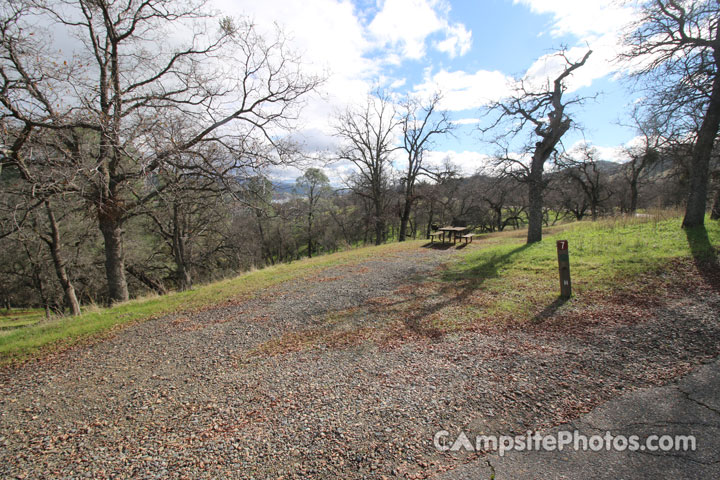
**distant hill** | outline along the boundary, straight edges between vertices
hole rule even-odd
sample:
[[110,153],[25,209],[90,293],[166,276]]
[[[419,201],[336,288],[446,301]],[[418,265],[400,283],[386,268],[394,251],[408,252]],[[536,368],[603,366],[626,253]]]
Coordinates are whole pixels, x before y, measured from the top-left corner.
[[295,186],[295,182],[283,181],[272,181],[275,192],[288,194],[292,193]]
[[614,162],[603,160],[598,160],[596,163],[598,167],[598,170],[609,175],[614,175],[620,172],[622,169],[623,164],[621,163]]

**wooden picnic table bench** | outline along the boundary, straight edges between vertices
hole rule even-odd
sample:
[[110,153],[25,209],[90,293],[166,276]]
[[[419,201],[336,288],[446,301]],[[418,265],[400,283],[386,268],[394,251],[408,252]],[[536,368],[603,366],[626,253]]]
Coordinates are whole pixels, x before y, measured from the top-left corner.
[[443,233],[443,243],[444,241],[444,234],[447,233],[449,238],[453,240],[453,244],[460,238],[465,238],[464,235],[468,234],[471,228],[466,226],[445,226],[447,227],[442,227],[437,230]]

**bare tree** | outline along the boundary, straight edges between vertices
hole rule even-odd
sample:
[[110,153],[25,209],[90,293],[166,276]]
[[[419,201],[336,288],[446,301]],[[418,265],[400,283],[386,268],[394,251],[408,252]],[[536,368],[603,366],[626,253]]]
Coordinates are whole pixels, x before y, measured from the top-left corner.
[[[105,247],[105,267],[110,300],[119,302],[128,298],[123,249],[123,225],[129,213],[154,195],[152,189],[138,198],[130,194],[131,187],[139,188],[147,175],[160,169],[180,152],[191,152],[212,142],[234,151],[237,162],[258,161],[243,153],[259,143],[272,144],[277,152],[284,149],[278,130],[294,118],[300,98],[315,87],[318,80],[301,75],[298,60],[287,53],[281,34],[267,43],[251,23],[224,18],[213,26],[204,0],[89,0],[40,2],[12,0],[3,7],[0,28],[0,118],[16,133],[9,156],[28,181],[38,185],[37,191],[72,190],[82,193],[95,211]],[[37,132],[51,133],[58,149],[51,164],[36,165],[25,147],[28,139]],[[65,56],[54,47],[54,37],[79,38],[73,57]],[[45,182],[40,172],[56,172],[51,183]],[[53,25],[53,29],[42,29],[41,25]]]
[[[181,291],[191,289],[193,282],[192,272],[195,262],[193,252],[195,245],[201,238],[210,236],[219,229],[218,224],[223,221],[224,191],[221,185],[214,178],[168,166],[156,174],[153,181],[157,186],[157,194],[152,202],[147,202],[140,212],[152,221],[153,231],[161,238],[170,252],[174,265],[172,275]],[[133,269],[127,268],[128,272],[159,293],[164,289],[158,282],[148,282],[149,277],[143,278],[139,267],[133,265]]]
[[580,146],[577,152],[566,153],[559,156],[558,165],[563,168],[561,175],[565,176],[575,183],[582,191],[587,201],[593,221],[598,218],[599,208],[603,202],[607,201],[611,197],[612,193],[607,186],[605,178],[600,169],[596,158],[598,154],[596,149],[585,143]]
[[407,155],[407,167],[401,179],[403,190],[403,198],[400,218],[399,241],[405,241],[407,232],[407,227],[413,204],[418,200],[415,191],[415,186],[419,175],[424,174],[437,177],[437,175],[429,171],[423,163],[424,154],[432,144],[433,137],[449,133],[453,127],[446,112],[437,110],[441,98],[440,94],[434,94],[426,104],[414,98],[407,98],[402,107],[401,127],[403,132],[403,147]]
[[318,203],[321,199],[330,195],[331,191],[329,184],[329,180],[322,170],[315,168],[308,168],[301,177],[296,180],[296,191],[307,199],[307,239],[308,257],[312,257],[314,246],[313,230],[315,217]]
[[245,209],[254,219],[260,245],[260,256],[263,264],[274,264],[275,260],[270,248],[270,241],[271,235],[268,231],[268,220],[276,216],[272,203],[274,190],[272,182],[263,175],[256,175],[245,180],[242,184],[238,198],[240,199]]
[[372,203],[375,234],[375,243],[378,245],[384,242],[386,234],[386,222],[385,215],[388,204],[388,192],[391,170],[391,154],[400,147],[395,146],[396,130],[401,121],[396,114],[395,106],[386,95],[380,93],[368,97],[364,107],[351,107],[338,117],[335,128],[336,134],[343,143],[338,153],[338,159],[352,162],[359,169],[351,187],[354,192],[366,198]]
[[720,4],[715,0],[647,0],[641,3],[641,16],[624,39],[630,48],[624,57],[635,64],[634,73],[636,77],[647,81],[646,88],[649,93],[648,103],[654,114],[690,135],[697,129],[690,162],[689,189],[683,227],[703,226],[707,203],[710,159],[720,123]]
[[58,224],[52,207],[49,200],[46,200],[44,204],[50,231],[50,235],[40,234],[40,238],[46,243],[50,251],[57,277],[64,291],[66,306],[70,311],[72,315],[78,315],[81,313],[74,287],[67,272],[66,265],[66,261],[61,248],[61,239]]
[[479,196],[488,206],[491,212],[492,220],[490,227],[490,231],[503,231],[509,224],[516,224],[522,221],[521,215],[525,213],[525,207],[519,199],[520,195],[519,191],[521,186],[513,177],[504,175],[499,177],[483,177],[481,186]]
[[583,102],[583,98],[563,99],[567,79],[578,69],[583,66],[593,51],[588,50],[579,61],[571,61],[563,51],[557,54],[565,63],[563,70],[554,80],[541,89],[528,88],[523,80],[518,81],[515,91],[511,97],[492,104],[490,108],[490,112],[497,112],[498,117],[489,127],[482,130],[484,132],[494,129],[506,121],[514,122],[510,129],[500,137],[505,138],[525,132],[529,126],[532,130],[531,135],[540,139],[526,150],[530,157],[529,164],[508,154],[503,155],[502,162],[506,174],[511,174],[528,184],[528,228],[527,243],[539,242],[542,238],[543,210],[543,192],[545,185],[543,178],[544,163],[555,153],[562,136],[571,128],[572,120],[565,110],[569,105]]
[[660,159],[660,151],[662,139],[658,122],[650,116],[647,118],[641,118],[641,112],[636,109],[633,114],[633,119],[635,127],[641,138],[641,144],[624,148],[625,153],[630,160],[623,165],[622,173],[630,189],[630,198],[629,213],[636,213],[637,207],[639,190],[652,168]]
[[558,172],[554,177],[549,187],[549,197],[551,204],[559,210],[561,209],[574,216],[575,220],[580,221],[586,216],[589,206],[587,197],[577,183],[568,176],[563,174],[563,172]]

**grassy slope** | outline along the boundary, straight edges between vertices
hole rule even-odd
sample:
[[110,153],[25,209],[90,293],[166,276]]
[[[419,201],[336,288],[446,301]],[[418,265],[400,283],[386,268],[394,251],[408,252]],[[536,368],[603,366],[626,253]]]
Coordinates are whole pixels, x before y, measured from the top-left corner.
[[568,240],[574,298],[570,303],[581,303],[591,298],[630,288],[643,288],[633,283],[643,275],[660,270],[674,259],[683,258],[705,259],[714,258],[715,250],[720,244],[720,223],[708,220],[706,229],[687,231],[680,228],[680,217],[659,214],[641,218],[620,218],[594,222],[573,223],[551,235],[546,235],[543,241],[529,246],[520,238],[496,240],[497,244],[484,249],[471,251],[450,265],[439,282],[470,293],[466,297],[465,308],[450,315],[438,315],[432,320],[437,327],[452,328],[480,317],[504,319],[527,320],[558,300],[559,286],[555,240]]
[[[569,240],[574,297],[570,304],[592,301],[594,293],[606,294],[631,286],[635,280],[678,258],[709,258],[720,243],[720,223],[708,221],[706,229],[687,232],[681,229],[679,217],[660,214],[643,218],[574,223],[555,228],[542,242],[530,246],[524,245],[524,232],[511,232],[478,237],[472,249],[453,260],[440,276],[431,279],[415,292],[411,308],[421,313],[423,325],[445,331],[470,327],[480,319],[525,321],[557,302],[558,284],[555,239]],[[251,298],[267,288],[285,281],[311,277],[326,268],[355,263],[367,258],[420,247],[424,241],[363,248],[267,268],[193,290],[155,298],[132,301],[112,308],[86,313],[78,318],[66,318],[3,332],[0,336],[0,364],[26,359],[49,349],[66,346],[126,324],[180,311],[190,311]],[[448,300],[442,308],[425,309],[424,303],[438,297]],[[408,313],[385,308],[382,315],[399,318]],[[336,320],[337,328],[342,328],[343,322]]]
[[[525,245],[525,231],[510,231],[480,236],[467,251],[456,256],[439,272],[413,284],[404,285],[388,293],[393,299],[372,299],[365,308],[329,313],[323,321],[306,329],[275,338],[256,348],[250,355],[275,355],[290,351],[309,349],[320,345],[340,347],[369,340],[381,344],[390,344],[410,338],[436,337],[445,333],[511,323],[519,325],[571,309],[576,313],[598,309],[605,311],[615,301],[626,297],[632,291],[632,298],[651,302],[660,291],[646,281],[655,278],[677,279],[677,273],[667,271],[668,263],[685,265],[689,274],[699,273],[694,260],[712,257],[714,247],[720,246],[720,223],[708,222],[707,230],[685,231],[681,229],[679,217],[666,214],[630,219],[623,218],[594,222],[571,223],[546,229],[546,238],[540,243]],[[569,240],[574,297],[568,301],[559,300],[559,283],[555,240]],[[616,315],[627,315],[621,305]]]
[[234,278],[199,287],[190,291],[173,293],[165,296],[134,300],[112,307],[84,313],[78,317],[68,317],[41,322],[21,328],[0,331],[0,365],[20,361],[47,351],[68,346],[128,324],[161,316],[170,313],[185,312],[239,301],[251,298],[266,288],[286,281],[310,277],[322,270],[335,266],[353,264],[369,257],[416,248],[422,243],[417,241],[356,249],[275,266],[243,274]]

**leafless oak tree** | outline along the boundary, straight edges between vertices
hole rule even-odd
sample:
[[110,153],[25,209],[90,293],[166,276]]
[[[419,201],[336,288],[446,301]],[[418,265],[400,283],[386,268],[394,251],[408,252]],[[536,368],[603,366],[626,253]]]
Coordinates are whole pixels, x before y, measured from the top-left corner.
[[388,192],[391,170],[391,154],[400,147],[395,146],[396,136],[400,121],[397,115],[395,106],[385,94],[369,95],[364,107],[350,107],[338,117],[335,128],[336,134],[343,143],[338,152],[338,159],[352,162],[359,169],[352,188],[358,194],[366,198],[372,203],[375,232],[375,243],[378,245],[384,242],[386,233],[385,213],[388,205]]
[[446,112],[437,110],[441,99],[440,94],[434,94],[424,105],[420,100],[413,98],[406,99],[402,106],[401,125],[403,136],[403,148],[407,155],[407,167],[401,179],[403,190],[403,201],[401,210],[399,234],[398,241],[405,241],[407,232],[407,227],[413,204],[418,200],[414,190],[419,175],[437,176],[423,164],[424,154],[431,147],[434,136],[448,134],[453,126]]
[[598,151],[593,147],[585,143],[579,147],[578,152],[566,153],[559,156],[557,164],[564,169],[559,174],[568,178],[578,186],[583,193],[587,201],[593,221],[598,218],[599,208],[603,202],[607,201],[612,196],[612,192],[607,185],[607,180],[602,173],[597,161]]
[[313,237],[315,216],[317,212],[318,203],[321,199],[329,196],[333,192],[330,187],[329,180],[322,170],[315,168],[308,168],[301,177],[297,178],[296,183],[296,192],[304,197],[307,201],[307,212],[307,241],[308,257],[312,258],[315,242]]
[[542,238],[543,208],[543,192],[545,185],[543,178],[543,172],[546,161],[555,153],[563,135],[571,128],[572,120],[565,109],[570,105],[582,102],[583,98],[576,97],[569,99],[563,99],[563,95],[566,90],[566,81],[575,71],[584,65],[593,51],[588,50],[579,61],[570,60],[563,51],[556,54],[564,60],[565,65],[561,73],[543,88],[538,89],[528,88],[523,80],[519,80],[514,93],[511,97],[491,104],[490,111],[497,113],[497,119],[489,126],[481,131],[486,132],[508,122],[512,122],[510,128],[498,138],[506,139],[531,130],[531,137],[540,139],[525,150],[530,156],[529,163],[508,154],[502,156],[502,163],[506,174],[510,174],[528,184],[528,228],[527,243],[539,242]]
[[683,227],[703,226],[707,202],[710,159],[720,123],[720,4],[715,0],[647,0],[641,3],[641,16],[624,39],[630,50],[623,56],[636,65],[634,75],[638,78],[647,81],[648,103],[656,115],[695,136],[690,165],[689,190]]
[[630,189],[630,201],[628,211],[632,213],[636,213],[640,186],[647,181],[648,175],[652,168],[660,159],[660,151],[663,141],[663,137],[660,131],[661,127],[653,117],[643,118],[642,113],[636,109],[633,114],[634,127],[637,131],[641,140],[640,144],[624,148],[624,152],[629,160],[622,166],[622,173]]
[[66,305],[72,315],[78,315],[81,313],[74,287],[67,272],[66,265],[66,261],[61,249],[61,241],[59,227],[49,200],[45,200],[45,209],[50,230],[50,234],[41,234],[40,237],[47,245],[51,253],[52,258],[57,277],[63,289],[65,298]]
[[[134,198],[129,187],[139,190],[148,177],[182,153],[189,153],[212,142],[235,153],[236,162],[256,161],[246,150],[258,144],[271,144],[278,152],[284,149],[278,130],[294,118],[301,98],[319,83],[301,73],[298,59],[288,53],[280,33],[267,42],[252,23],[224,18],[219,21],[209,16],[205,0],[8,0],[0,11],[0,119],[5,130],[11,132],[9,156],[27,181],[37,185],[37,193],[73,190],[82,194],[96,212],[98,225],[104,237],[106,273],[110,300],[119,302],[128,298],[123,249],[123,225],[129,213],[154,193]],[[49,165],[38,165],[27,147],[33,135],[53,135],[57,153]],[[68,52],[59,52],[55,46],[57,39],[78,39]]]

